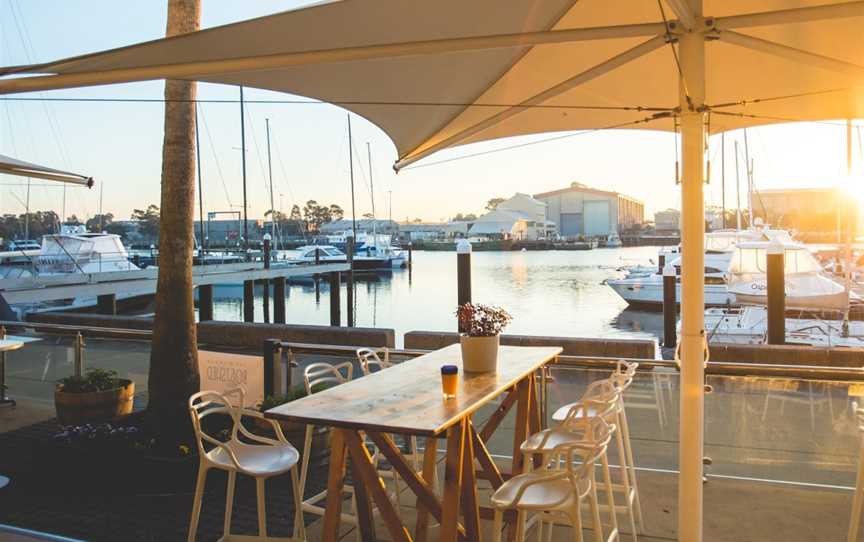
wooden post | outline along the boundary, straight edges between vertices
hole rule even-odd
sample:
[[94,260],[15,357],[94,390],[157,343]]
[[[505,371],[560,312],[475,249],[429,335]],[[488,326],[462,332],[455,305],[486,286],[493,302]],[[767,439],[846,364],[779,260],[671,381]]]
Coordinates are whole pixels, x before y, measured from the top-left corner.
[[355,240],[353,236],[348,236],[346,240],[346,251],[347,261],[349,265],[349,269],[347,273],[346,295],[347,309],[347,327],[354,327],[355,323],[354,306],[354,268],[353,259],[355,247]]
[[658,274],[663,274],[665,265],[665,255],[661,253],[658,257]]
[[[471,244],[468,240],[462,239],[457,244],[456,250],[457,252],[457,302],[458,306],[471,302]],[[459,331],[464,332],[460,325]]]
[[663,269],[663,319],[664,333],[663,346],[667,348],[675,348],[677,343],[677,329],[676,331],[677,317],[676,272],[674,265],[668,264]]
[[[315,273],[313,276],[314,280],[316,305],[320,303],[320,277],[318,273]],[[320,249],[316,248],[315,251],[315,264],[317,267],[320,263]]]
[[340,271],[329,272],[330,304],[330,326],[341,326],[341,303],[340,299],[341,277]]
[[768,344],[785,344],[785,275],[784,248],[778,243],[772,243],[769,247],[767,253],[767,307],[768,329]]
[[413,265],[413,243],[409,240],[408,247],[408,266],[409,270],[411,270]]
[[198,289],[199,297],[199,321],[213,321],[213,284],[200,285]]
[[98,313],[101,314],[116,315],[117,311],[116,298],[115,294],[105,294],[97,296],[97,305]]
[[243,283],[244,286],[243,291],[244,298],[243,302],[244,320],[246,322],[254,322],[254,281],[248,280]]
[[[263,292],[263,315],[265,324],[270,322],[270,282],[268,278],[261,279],[264,287]],[[263,237],[263,247],[264,259],[263,263],[264,269],[269,269],[271,261],[271,238],[270,234],[265,234]]]
[[274,315],[274,323],[284,324],[286,322],[285,303],[285,291],[286,281],[285,277],[275,277],[273,280]]

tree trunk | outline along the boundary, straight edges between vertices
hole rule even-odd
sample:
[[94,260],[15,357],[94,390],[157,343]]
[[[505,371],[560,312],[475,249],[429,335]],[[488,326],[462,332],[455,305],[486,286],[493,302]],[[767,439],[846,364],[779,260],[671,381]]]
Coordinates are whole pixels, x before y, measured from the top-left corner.
[[[186,406],[189,396],[199,390],[200,382],[197,358],[197,339],[193,299],[192,267],[195,185],[195,112],[196,82],[166,80],[165,85],[165,112],[162,166],[158,280],[155,302],[155,313],[148,385],[149,399],[147,418],[150,429],[156,433],[160,448],[171,449],[191,438],[191,425]],[[200,29],[201,0],[168,0],[166,36],[188,33]]]

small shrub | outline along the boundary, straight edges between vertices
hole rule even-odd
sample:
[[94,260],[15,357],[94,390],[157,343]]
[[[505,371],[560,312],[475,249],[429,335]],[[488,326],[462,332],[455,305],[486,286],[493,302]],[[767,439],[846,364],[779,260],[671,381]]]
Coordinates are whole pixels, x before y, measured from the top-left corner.
[[63,378],[58,381],[58,385],[62,386],[62,391],[69,393],[90,393],[110,390],[119,388],[120,384],[117,371],[112,370],[108,370],[97,368],[91,368],[86,371],[85,376],[71,376]]

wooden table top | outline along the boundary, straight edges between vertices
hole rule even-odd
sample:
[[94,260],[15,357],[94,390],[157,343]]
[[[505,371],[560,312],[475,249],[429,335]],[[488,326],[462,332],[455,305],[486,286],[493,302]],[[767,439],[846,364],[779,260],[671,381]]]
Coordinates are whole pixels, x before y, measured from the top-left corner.
[[24,343],[23,341],[4,339],[0,339],[0,352],[6,352],[18,349],[22,347]]
[[[265,415],[270,418],[302,422],[325,426],[334,426],[402,434],[433,436],[443,433],[446,429],[558,356],[563,350],[559,347],[536,347],[500,346],[497,373],[464,373],[462,369],[461,348],[456,344],[418,357],[377,372],[268,410]],[[440,366],[449,364],[459,366],[459,387],[455,398],[444,399],[441,386]]]

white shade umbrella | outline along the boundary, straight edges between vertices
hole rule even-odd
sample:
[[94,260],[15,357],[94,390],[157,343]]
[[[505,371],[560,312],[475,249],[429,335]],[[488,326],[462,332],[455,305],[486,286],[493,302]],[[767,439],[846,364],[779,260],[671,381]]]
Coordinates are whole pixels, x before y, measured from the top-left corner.
[[327,3],[185,35],[36,66],[6,68],[0,74],[50,74],[0,80],[0,94],[165,78],[236,84],[303,95],[342,105],[378,125],[392,138],[398,153],[397,169],[448,147],[502,137],[541,132],[619,127],[682,131],[682,300],[679,539],[701,541],[704,372],[704,226],[703,195],[705,135],[727,129],[789,121],[864,117],[864,41],[861,37],[864,1],[825,3],[809,0],[537,0],[437,0],[347,0]]
[[94,185],[94,178],[51,168],[27,162],[3,155],[0,155],[0,174],[4,174],[57,181],[85,186],[90,188]]

